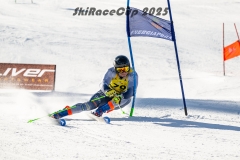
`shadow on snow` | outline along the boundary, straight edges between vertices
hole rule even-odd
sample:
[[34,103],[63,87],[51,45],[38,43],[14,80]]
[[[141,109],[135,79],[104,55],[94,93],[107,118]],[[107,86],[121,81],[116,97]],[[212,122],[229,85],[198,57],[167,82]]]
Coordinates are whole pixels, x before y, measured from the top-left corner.
[[[186,105],[189,113],[191,113],[191,109],[203,110],[208,111],[221,112],[237,114],[240,114],[240,102],[223,100],[210,100],[190,99],[186,99]],[[158,98],[136,98],[135,106],[136,110],[138,108],[153,108],[151,109],[158,108],[183,108],[183,103],[182,99],[159,98]]]
[[203,128],[212,129],[227,130],[240,131],[240,127],[236,126],[225,125],[219,124],[215,124],[209,123],[199,122],[184,120],[178,120],[170,118],[166,118],[158,117],[160,118],[154,117],[131,117],[129,118],[111,118],[111,121],[128,121],[135,122],[133,121],[140,122],[152,122],[153,124],[170,127],[188,128]]

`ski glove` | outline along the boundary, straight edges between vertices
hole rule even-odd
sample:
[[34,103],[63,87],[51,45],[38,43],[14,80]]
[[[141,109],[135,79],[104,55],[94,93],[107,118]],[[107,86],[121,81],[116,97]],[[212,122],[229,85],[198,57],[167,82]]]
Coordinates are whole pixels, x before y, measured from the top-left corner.
[[115,95],[112,100],[114,103],[119,105],[121,102],[122,97],[123,99],[122,95]]
[[106,96],[112,98],[110,97],[114,97],[117,93],[115,90],[111,89],[105,92],[105,94]]

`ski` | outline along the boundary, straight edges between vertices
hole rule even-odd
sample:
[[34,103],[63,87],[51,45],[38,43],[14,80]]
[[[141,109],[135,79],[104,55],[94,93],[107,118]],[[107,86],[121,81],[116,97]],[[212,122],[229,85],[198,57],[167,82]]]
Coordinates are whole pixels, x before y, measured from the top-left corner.
[[90,112],[86,114],[88,115],[87,116],[90,118],[99,122],[104,122],[102,123],[110,124],[110,120],[111,121],[109,117],[105,116],[106,117],[98,117],[94,115]]
[[[56,122],[58,122],[56,123],[62,126],[66,126],[66,122],[65,119],[62,118],[56,119],[52,116],[57,112],[53,112],[55,113],[52,113],[42,117],[29,120],[27,123],[31,123],[36,121],[45,117],[49,117]],[[87,115],[90,119],[95,120],[99,122],[104,122],[102,123],[110,124],[111,119],[108,117],[107,116],[103,117],[98,117],[94,115],[90,112],[85,113],[87,114]],[[61,109],[60,111],[62,111]]]
[[54,118],[53,114],[50,114],[48,115],[49,117],[50,118],[56,122],[56,124],[63,126],[67,125],[66,124],[66,123],[65,119],[59,118],[58,119]]
[[52,116],[49,116],[51,119],[57,122],[57,124],[62,125],[60,126],[65,126],[66,124],[66,123],[65,119],[61,118],[56,119]]
[[66,125],[66,121],[63,119],[56,119],[58,123],[62,126],[65,126]]

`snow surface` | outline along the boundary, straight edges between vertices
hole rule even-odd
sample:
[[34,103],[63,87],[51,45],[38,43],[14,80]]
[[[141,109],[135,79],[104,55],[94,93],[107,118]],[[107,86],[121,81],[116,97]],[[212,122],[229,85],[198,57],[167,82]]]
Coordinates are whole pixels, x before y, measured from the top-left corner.
[[[63,127],[54,124],[46,115],[69,105],[87,101],[98,89],[103,76],[108,68],[112,66],[113,59],[120,54],[129,55],[125,26],[125,16],[72,16],[76,7],[94,7],[98,9],[116,9],[126,6],[126,1],[120,0],[115,1],[105,0],[98,1],[94,0],[83,1],[69,0],[32,0],[17,0],[16,5],[14,0],[0,0],[0,63],[20,63],[57,64],[56,81],[56,93],[33,93],[26,91],[1,91],[0,96],[0,160],[14,160],[18,159],[29,160],[82,159],[86,160],[97,159],[131,159],[198,160],[240,160],[240,57],[226,61],[226,76],[223,76],[222,49],[222,24],[225,23],[225,46],[237,40],[234,22],[240,30],[240,0],[199,0],[171,0],[172,10],[186,101],[189,116],[184,115],[182,98],[173,43],[164,39],[148,38],[131,38],[136,68],[139,75],[139,85],[135,107],[134,116],[129,118],[118,110],[107,114],[111,119],[111,126],[91,120],[83,113],[73,115],[66,118],[67,126]],[[146,7],[167,7],[166,0],[158,1],[150,0],[146,1],[132,0],[130,6],[142,9]],[[33,123],[27,123],[28,120],[43,117]],[[129,114],[130,106],[126,106],[123,110]],[[159,17],[169,19],[169,15]]]

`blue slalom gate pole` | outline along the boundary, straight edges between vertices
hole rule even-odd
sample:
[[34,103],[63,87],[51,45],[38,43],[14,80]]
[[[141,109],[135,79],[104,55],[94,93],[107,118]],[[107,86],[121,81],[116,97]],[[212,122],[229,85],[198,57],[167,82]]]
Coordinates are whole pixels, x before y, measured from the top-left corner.
[[132,105],[130,113],[130,116],[132,116],[134,111],[135,100],[136,94],[136,80],[135,69],[133,56],[132,51],[131,42],[130,35],[129,22],[130,8],[129,6],[130,0],[127,0],[127,7],[126,22],[126,27],[128,42],[129,49],[131,60],[133,70],[134,78],[134,93],[133,93],[134,95],[132,101]]
[[185,99],[184,91],[183,86],[182,78],[181,73],[179,60],[178,55],[177,46],[175,37],[175,33],[173,23],[172,17],[170,4],[170,0],[167,0],[168,4],[170,18],[171,24],[171,28],[173,35],[172,33],[173,38],[175,51],[177,63],[179,76],[180,84],[182,93],[182,97],[183,101],[185,114],[186,116],[188,115],[187,110]]

